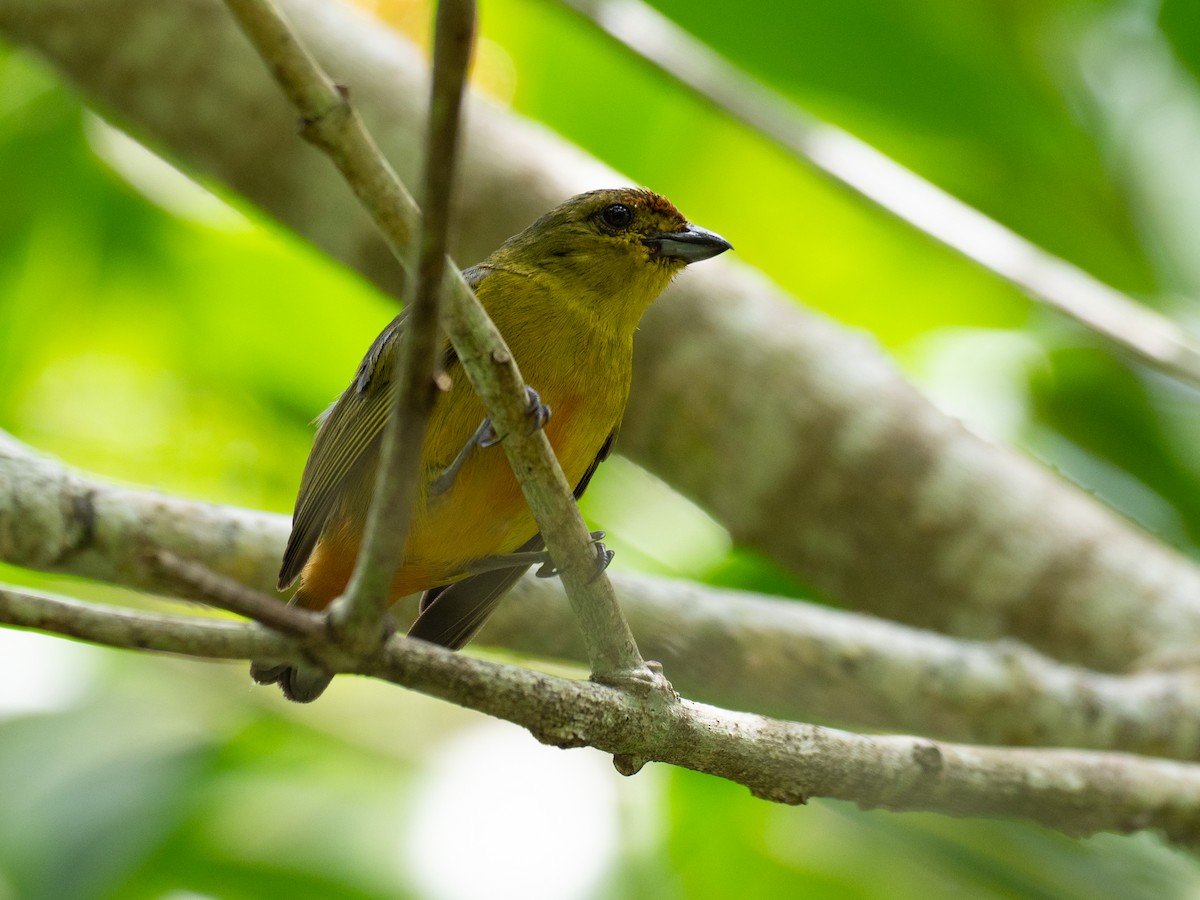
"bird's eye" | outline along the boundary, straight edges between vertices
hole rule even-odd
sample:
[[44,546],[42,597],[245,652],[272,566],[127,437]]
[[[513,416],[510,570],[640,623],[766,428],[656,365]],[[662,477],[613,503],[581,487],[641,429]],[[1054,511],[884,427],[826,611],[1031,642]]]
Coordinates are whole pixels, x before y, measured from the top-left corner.
[[628,227],[633,219],[633,212],[628,206],[621,204],[612,204],[601,210],[601,217],[604,223],[612,228],[621,229]]

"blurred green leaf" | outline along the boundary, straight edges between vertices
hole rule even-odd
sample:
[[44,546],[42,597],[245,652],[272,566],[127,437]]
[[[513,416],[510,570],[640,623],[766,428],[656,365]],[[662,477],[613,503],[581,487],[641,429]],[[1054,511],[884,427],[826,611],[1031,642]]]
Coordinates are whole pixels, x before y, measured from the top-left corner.
[[1182,62],[1188,67],[1196,78],[1200,80],[1200,6],[1192,0],[1162,0],[1159,4],[1158,23]]
[[801,807],[783,807],[748,797],[744,789],[711,777],[673,769],[670,779],[673,816],[668,846],[681,877],[682,897],[749,895],[762,898],[802,896],[902,900],[925,900],[930,897],[1021,898],[1052,900],[1129,900],[1188,896],[1194,877],[1194,862],[1185,854],[1165,850],[1152,839],[1122,839],[1104,835],[1084,841],[1072,840],[1026,823],[975,820],[968,823],[944,816],[861,811],[844,802],[817,800]]
[[158,745],[113,747],[111,731],[106,742],[97,742],[96,723],[85,716],[53,717],[8,723],[1,730],[5,737],[0,746],[0,790],[5,798],[5,815],[0,823],[0,867],[10,877],[22,898],[103,898],[128,871],[138,866],[178,821],[204,765],[204,749]]
[[[1060,347],[1050,353],[1051,367],[1036,372],[1031,384],[1035,415],[1058,433],[1116,471],[1125,472],[1160,499],[1147,505],[1145,492],[1131,490],[1132,484],[1079,465],[1082,460],[1071,457],[1058,460],[1071,477],[1167,540],[1183,545],[1200,545],[1200,470],[1183,456],[1164,428],[1164,409],[1152,387],[1102,349],[1080,345]],[[1164,516],[1167,507],[1173,509],[1169,518]]]

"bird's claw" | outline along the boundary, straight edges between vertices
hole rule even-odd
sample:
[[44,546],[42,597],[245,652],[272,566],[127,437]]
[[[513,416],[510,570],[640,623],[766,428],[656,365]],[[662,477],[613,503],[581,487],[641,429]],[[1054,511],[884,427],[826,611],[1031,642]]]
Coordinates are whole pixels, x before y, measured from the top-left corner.
[[501,439],[496,433],[489,418],[485,417],[479,426],[453,460],[430,484],[430,495],[436,496],[446,493],[454,484],[460,471],[473,452],[476,447],[487,448],[499,443]]
[[615,551],[608,549],[601,541],[595,544],[597,551],[597,567],[588,583],[594,581],[604,573],[615,556]]
[[[614,551],[608,549],[602,542],[607,533],[600,530],[591,532],[589,535],[597,553],[597,567],[589,583],[599,577],[608,567],[615,555]],[[542,578],[557,577],[560,573],[552,561],[548,561],[538,568],[535,573],[535,577]]]
[[[551,407],[541,401],[540,396],[533,388],[527,385],[526,391],[528,402],[526,414],[531,421],[530,434],[542,429],[550,420],[552,413]],[[490,417],[485,419],[474,439],[475,445],[481,448],[488,448],[497,444],[503,439],[493,428]]]
[[542,429],[550,421],[552,414],[551,407],[541,401],[540,396],[533,388],[527,385],[526,392],[529,403],[526,413],[531,420],[530,434]]
[[496,432],[492,425],[490,417],[485,418],[475,438],[475,445],[485,449],[493,446],[499,443],[501,438]]

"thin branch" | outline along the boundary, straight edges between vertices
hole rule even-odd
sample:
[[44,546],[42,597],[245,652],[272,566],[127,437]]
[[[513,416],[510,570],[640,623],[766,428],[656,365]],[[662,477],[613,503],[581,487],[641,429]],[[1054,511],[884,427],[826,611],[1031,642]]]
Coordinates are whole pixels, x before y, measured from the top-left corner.
[[358,199],[378,223],[399,261],[403,264],[419,219],[419,209],[387,164],[380,165],[369,162],[375,157],[382,158],[359,116],[349,102],[346,91],[329,79],[274,5],[267,0],[224,0],[284,93],[300,113],[303,136],[329,156]]
[[396,386],[384,434],[374,492],[361,550],[345,595],[330,610],[331,622],[347,646],[365,653],[376,648],[383,637],[380,626],[390,601],[390,586],[401,559],[418,496],[422,453],[428,421],[439,393],[437,378],[441,345],[441,294],[447,260],[447,242],[461,106],[474,34],[475,8],[473,0],[440,0],[437,9],[431,97],[422,207],[424,211],[416,269],[416,286],[393,376]]
[[[1200,760],[1200,683],[1186,670],[1110,676],[1059,663],[1014,642],[966,642],[855,613],[680,581],[617,573],[612,576],[639,642],[671,672],[673,683],[689,697],[722,706],[793,719],[815,719],[866,728],[914,732],[948,739],[1007,745],[1062,746],[1125,751],[1188,760]],[[0,434],[0,560],[23,566],[106,580],[137,589],[162,590],[155,571],[146,564],[160,546],[226,571],[262,590],[270,590],[289,526],[286,517],[183,500],[86,479]],[[528,577],[516,585],[511,602],[502,605],[476,641],[540,657],[587,661],[585,648],[557,582]],[[206,584],[174,584],[186,596],[212,602]]]
[[0,586],[0,621],[13,626],[87,641],[106,646],[136,650],[164,652],[201,658],[242,660],[254,658],[289,658],[298,652],[298,643],[257,623],[207,618],[191,615],[170,615],[125,609],[52,596],[26,589],[17,590]]
[[[509,349],[472,294],[456,266],[448,266],[447,303],[444,324],[472,385],[480,396],[497,432],[506,436],[502,444],[560,574],[584,632],[594,677],[601,680],[646,683],[655,681],[642,660],[606,576],[595,577],[595,552],[592,540],[544,432],[526,433],[526,387]],[[304,136],[329,154],[355,193],[372,214],[397,259],[404,261],[417,212],[414,204],[347,101],[295,39],[268,0],[226,0],[235,9],[251,40],[305,120]]]
[[489,320],[475,315],[472,307],[454,303],[447,314],[447,328],[455,338],[455,345],[465,365],[467,358],[490,361],[485,380],[467,367],[473,385],[483,399],[497,433],[505,435],[502,445],[537,521],[582,632],[593,678],[606,682],[650,683],[656,680],[643,661],[623,615],[609,577],[603,571],[597,575],[595,547],[577,505],[562,498],[574,496],[543,431],[529,432],[524,404],[515,409],[508,399],[524,395],[525,385],[508,349],[489,350],[499,345],[499,335]]
[[[1157,828],[1173,842],[1190,847],[1200,846],[1200,766],[1112,753],[977,747],[902,736],[863,736],[843,731],[731,712],[689,701],[671,702],[656,692],[643,696],[473,658],[421,642],[392,638],[367,665],[350,661],[338,647],[309,646],[329,669],[370,675],[524,726],[543,742],[566,748],[592,746],[612,754],[619,770],[630,775],[652,760],[669,763],[741,783],[762,799],[793,804],[821,796],[852,801],[866,808],[933,811],[956,816],[1008,816],[1026,818],[1077,837],[1103,831],[1126,833]],[[296,652],[287,640],[251,623],[233,623],[117,610],[0,588],[0,621],[115,646],[157,650],[213,658],[244,658]]]
[[279,602],[278,597],[259,592],[193,561],[181,558],[167,550],[159,550],[150,554],[150,565],[177,589],[182,588],[187,596],[200,598],[209,605],[258,622],[285,635],[309,640],[327,637],[323,617],[317,613]]
[[1022,289],[1028,295],[1070,317],[1146,363],[1194,385],[1200,384],[1200,345],[1183,328],[1074,265],[1054,255],[914,173],[856,137],[809,114],[785,96],[751,76],[641,0],[559,0],[646,62],[752,129],[764,135],[824,175]]

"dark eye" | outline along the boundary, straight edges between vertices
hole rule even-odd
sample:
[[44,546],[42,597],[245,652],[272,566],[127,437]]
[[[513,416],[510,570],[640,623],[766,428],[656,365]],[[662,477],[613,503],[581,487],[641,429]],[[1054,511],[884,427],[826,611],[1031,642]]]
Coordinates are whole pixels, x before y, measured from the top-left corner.
[[604,208],[601,212],[601,217],[604,223],[609,226],[616,229],[622,229],[628,227],[632,221],[633,217],[633,212],[628,206],[621,204],[613,204]]

